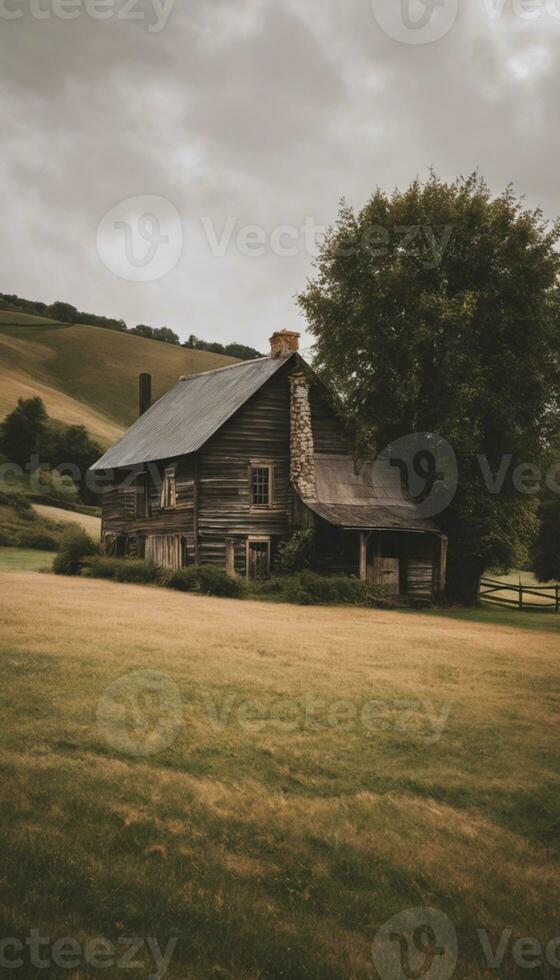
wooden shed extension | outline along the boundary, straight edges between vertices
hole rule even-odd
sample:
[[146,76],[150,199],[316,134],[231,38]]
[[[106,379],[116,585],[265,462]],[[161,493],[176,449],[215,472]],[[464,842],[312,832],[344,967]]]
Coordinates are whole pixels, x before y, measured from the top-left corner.
[[351,455],[315,455],[316,499],[299,499],[296,509],[296,522],[304,526],[314,526],[319,530],[325,567],[358,573],[362,579],[385,585],[392,594],[427,600],[442,591],[445,583],[447,541],[435,522],[423,517],[402,486],[399,471],[381,458],[372,463],[358,464]]

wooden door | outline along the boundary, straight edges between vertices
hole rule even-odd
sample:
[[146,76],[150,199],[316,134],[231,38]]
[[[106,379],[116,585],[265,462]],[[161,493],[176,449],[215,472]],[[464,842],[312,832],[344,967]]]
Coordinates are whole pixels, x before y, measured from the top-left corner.
[[399,558],[379,558],[380,568],[379,583],[387,589],[389,595],[394,596],[399,595],[400,589]]
[[182,567],[183,560],[181,535],[150,535],[146,536],[145,553],[146,559],[154,561],[159,566],[174,569],[178,569]]
[[248,562],[248,578],[252,580],[264,579],[268,577],[270,573],[270,541],[262,540],[264,541],[249,541],[247,554]]

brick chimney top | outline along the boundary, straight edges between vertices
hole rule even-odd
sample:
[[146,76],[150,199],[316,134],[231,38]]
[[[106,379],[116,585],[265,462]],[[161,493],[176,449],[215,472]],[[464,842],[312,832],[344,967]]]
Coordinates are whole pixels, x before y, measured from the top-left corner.
[[300,333],[295,331],[283,330],[274,333],[270,339],[271,351],[271,357],[275,359],[288,356],[299,350],[299,343]]

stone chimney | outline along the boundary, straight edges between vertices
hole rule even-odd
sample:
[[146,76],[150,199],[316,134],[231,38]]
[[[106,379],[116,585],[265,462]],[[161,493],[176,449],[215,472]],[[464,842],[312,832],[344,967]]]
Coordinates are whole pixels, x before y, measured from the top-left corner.
[[312,500],[317,498],[314,456],[314,446],[309,395],[309,383],[303,371],[295,371],[290,376],[291,404],[291,426],[290,473],[291,482],[302,498]]
[[271,357],[275,359],[288,356],[293,353],[298,351],[300,334],[294,331],[284,330],[274,333],[270,339],[271,351]]

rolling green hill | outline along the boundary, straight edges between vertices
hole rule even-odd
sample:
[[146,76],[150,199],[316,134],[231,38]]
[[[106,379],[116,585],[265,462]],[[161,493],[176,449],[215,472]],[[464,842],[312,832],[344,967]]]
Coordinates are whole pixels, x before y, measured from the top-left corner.
[[175,383],[179,376],[217,368],[236,362],[232,357],[184,348],[125,333],[88,325],[68,325],[23,313],[0,310],[0,418],[12,410],[19,397],[28,398],[38,394],[43,400],[50,417],[65,424],[83,424],[95,440],[107,447],[137,418],[138,373],[152,373],[154,399],[158,398]]

